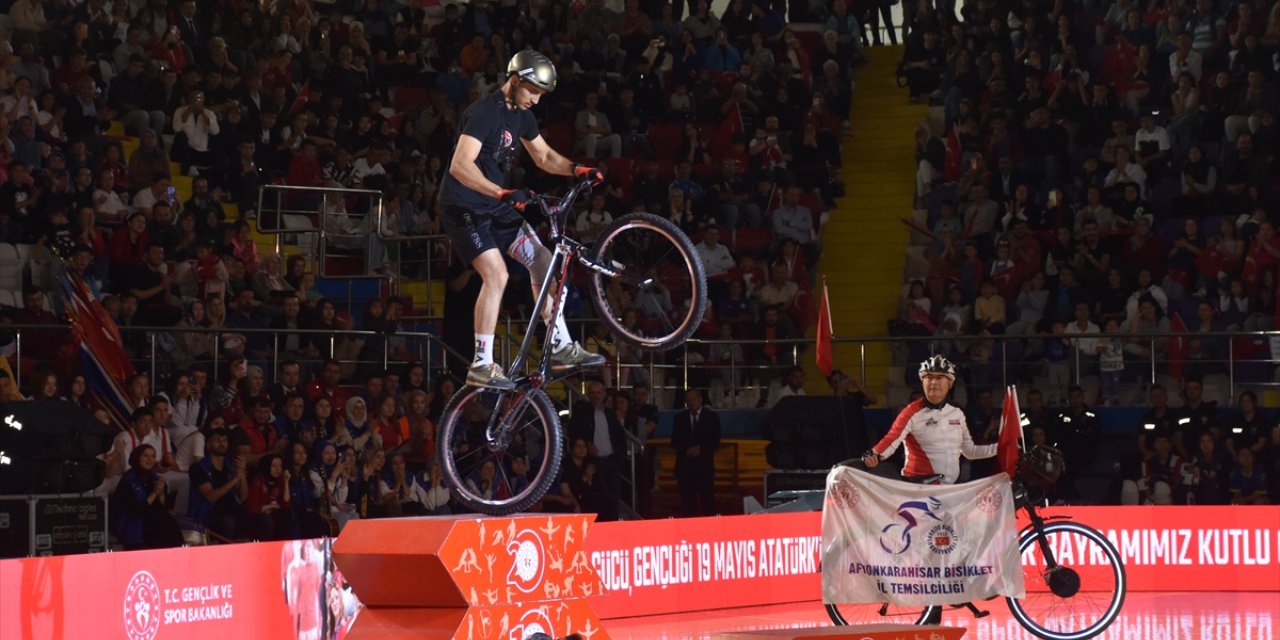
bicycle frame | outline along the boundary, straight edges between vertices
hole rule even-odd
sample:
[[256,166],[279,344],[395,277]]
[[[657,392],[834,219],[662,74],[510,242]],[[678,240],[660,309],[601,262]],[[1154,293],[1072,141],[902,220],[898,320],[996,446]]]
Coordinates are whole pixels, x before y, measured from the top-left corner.
[[1073,517],[1066,515],[1059,515],[1044,517],[1040,515],[1031,499],[1027,490],[1020,480],[1014,479],[1012,487],[1015,505],[1026,513],[1029,519],[1029,524],[1022,528],[1019,533],[1019,538],[1029,530],[1034,530],[1036,534],[1036,541],[1043,555],[1046,567],[1051,569],[1057,566],[1057,562],[1049,545],[1047,538],[1044,534],[1045,523],[1051,520],[1069,520]]
[[[573,186],[566,195],[554,204],[549,204],[547,196],[539,196],[530,201],[537,204],[549,221],[551,239],[555,242],[550,263],[543,278],[528,325],[517,354],[508,366],[507,375],[516,384],[517,389],[538,388],[575,373],[570,371],[558,376],[551,376],[550,369],[549,346],[552,342],[555,321],[547,322],[543,338],[544,349],[536,370],[528,376],[519,373],[524,366],[530,350],[535,327],[548,300],[552,295],[552,283],[555,282],[554,298],[551,302],[550,318],[558,317],[564,305],[568,291],[567,283],[571,266],[575,261],[597,272],[610,277],[619,277],[619,273],[586,257],[583,253],[585,246],[564,234],[562,229],[567,212],[579,195],[590,190],[589,181],[581,181]],[[505,412],[493,412],[486,430],[486,442],[493,448],[505,447],[507,443],[503,442],[510,424],[509,417],[520,413],[527,401],[527,393],[521,390]]]
[[615,270],[595,262],[584,255],[584,245],[563,233],[563,224],[569,208],[580,195],[590,190],[590,182],[582,181],[573,186],[566,195],[555,204],[548,204],[549,198],[543,195],[531,200],[540,207],[550,223],[550,238],[555,242],[551,261],[543,278],[533,311],[519,349],[508,368],[507,375],[518,384],[528,381],[536,388],[558,379],[549,377],[549,360],[545,345],[551,344],[554,327],[553,321],[546,323],[543,342],[544,352],[535,374],[526,377],[518,374],[525,363],[532,343],[533,331],[544,307],[552,294],[552,282],[557,283],[549,317],[556,318],[561,313],[568,293],[567,283],[571,266],[575,262],[604,275],[615,278],[621,276]]

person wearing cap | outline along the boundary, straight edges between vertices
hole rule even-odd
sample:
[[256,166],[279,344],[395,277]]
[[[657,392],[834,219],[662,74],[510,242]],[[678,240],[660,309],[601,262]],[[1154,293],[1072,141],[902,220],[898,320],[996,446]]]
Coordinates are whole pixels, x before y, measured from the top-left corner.
[[[531,109],[557,86],[557,70],[549,58],[533,50],[522,50],[513,56],[507,65],[507,79],[498,90],[470,105],[462,116],[454,152],[439,191],[440,218],[456,253],[474,267],[483,282],[474,312],[475,356],[467,376],[467,384],[498,390],[514,389],[514,385],[493,359],[493,345],[499,310],[508,276],[503,251],[529,270],[535,297],[550,262],[550,253],[520,213],[532,197],[528,190],[507,184],[506,176],[518,157],[517,142],[541,170],[552,174],[599,181],[604,178],[599,170],[577,165],[550,147],[541,135]],[[553,325],[552,370],[603,365],[604,357],[587,352],[571,338],[563,317],[550,317],[549,308],[544,308],[544,320]]]

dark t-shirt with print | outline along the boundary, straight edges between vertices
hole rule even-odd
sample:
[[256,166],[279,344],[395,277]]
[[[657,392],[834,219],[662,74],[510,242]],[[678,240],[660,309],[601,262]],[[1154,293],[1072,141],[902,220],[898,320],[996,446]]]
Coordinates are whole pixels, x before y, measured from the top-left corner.
[[[501,186],[506,185],[506,177],[514,163],[518,150],[517,145],[519,140],[534,140],[540,135],[537,123],[532,113],[527,110],[512,110],[508,108],[500,91],[474,103],[464,112],[460,128],[461,134],[470,136],[480,141],[482,147],[475,161],[486,179]],[[494,209],[497,203],[493,198],[480,194],[465,186],[446,171],[440,191],[440,204],[481,211]]]

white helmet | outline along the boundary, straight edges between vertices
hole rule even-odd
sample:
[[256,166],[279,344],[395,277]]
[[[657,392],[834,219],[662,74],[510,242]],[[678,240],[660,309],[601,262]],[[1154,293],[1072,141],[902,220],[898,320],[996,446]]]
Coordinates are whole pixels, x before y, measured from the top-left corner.
[[953,381],[955,381],[955,365],[942,355],[933,355],[923,361],[920,366],[919,371],[919,376],[922,380],[927,374],[938,374],[945,375]]

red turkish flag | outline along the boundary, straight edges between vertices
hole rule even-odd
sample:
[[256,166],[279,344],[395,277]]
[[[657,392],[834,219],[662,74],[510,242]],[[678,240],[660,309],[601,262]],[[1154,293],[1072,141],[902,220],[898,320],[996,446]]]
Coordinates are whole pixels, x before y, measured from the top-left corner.
[[1002,420],[997,449],[997,461],[1000,468],[1012,477],[1016,474],[1021,452],[1019,441],[1022,437],[1022,426],[1016,391],[1016,387],[1011,386],[1006,389],[1002,413]]
[[816,348],[816,364],[825,376],[830,376],[833,369],[832,335],[833,335],[827,287],[824,281],[823,286],[818,320]]

